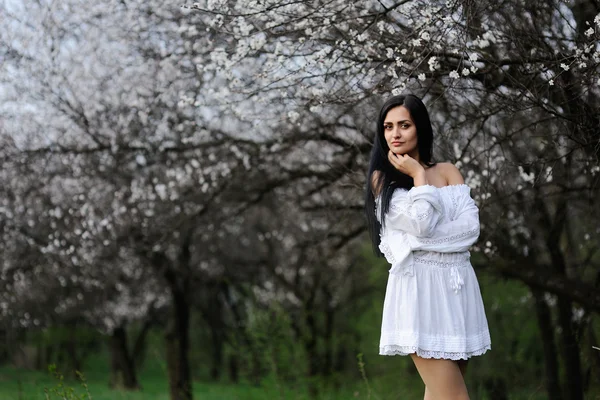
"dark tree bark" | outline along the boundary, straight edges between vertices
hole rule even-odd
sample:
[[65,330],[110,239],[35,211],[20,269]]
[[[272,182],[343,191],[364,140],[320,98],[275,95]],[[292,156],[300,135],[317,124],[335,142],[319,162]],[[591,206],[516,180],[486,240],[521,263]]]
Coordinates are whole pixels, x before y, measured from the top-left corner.
[[590,353],[590,357],[591,361],[589,370],[592,382],[596,377],[600,376],[600,345],[595,334],[593,326],[593,319],[587,324],[588,336],[588,346]]
[[334,321],[335,312],[334,308],[330,305],[331,297],[328,293],[326,299],[325,323],[324,340],[324,353],[323,376],[330,376],[333,370],[333,343]]
[[229,377],[230,381],[234,383],[238,383],[239,381],[239,370],[237,356],[233,355],[229,355]]
[[218,381],[221,375],[223,360],[223,347],[224,343],[222,330],[218,329],[217,327],[211,326],[210,332],[211,330],[212,347],[211,356],[212,362],[210,374],[213,381]]
[[[565,392],[565,398],[571,400],[583,400],[583,382],[581,368],[580,351],[573,323],[572,302],[568,299],[561,297],[557,297],[558,315],[558,324],[561,328],[560,341],[566,381]],[[550,212],[549,204],[542,199],[542,194],[538,189],[535,193],[535,204],[538,208],[541,226],[545,227],[548,233],[545,239],[546,247],[550,256],[554,271],[567,278],[567,263],[561,247],[560,239],[565,230],[567,215],[567,197],[564,193],[557,201],[555,213]]]
[[562,393],[560,385],[559,370],[556,345],[553,332],[554,330],[551,313],[550,309],[544,300],[542,291],[532,288],[532,293],[534,298],[536,315],[542,342],[545,363],[544,367],[545,375],[545,384],[549,400],[562,400]]
[[573,320],[572,307],[572,303],[567,300],[558,298],[558,321],[561,328],[561,339],[566,381],[566,398],[570,400],[583,400],[584,398],[579,344],[577,338],[576,331]]
[[[245,331],[242,329],[236,329],[235,332],[248,350],[251,356],[250,379],[254,384],[259,384],[261,376],[261,370],[260,357],[254,349],[252,342]],[[235,321],[241,321],[244,319],[244,315],[237,302],[232,297],[230,289],[224,285],[223,286],[224,299],[227,305],[232,314]],[[238,378],[238,358],[233,354],[230,358],[230,365],[229,369],[230,373],[230,377],[232,381],[237,382]],[[241,293],[245,293],[242,287],[238,286],[236,289]],[[292,326],[297,328],[297,323],[292,319]],[[296,334],[298,335],[298,331],[296,330]],[[248,296],[247,292],[245,295]]]
[[184,235],[179,256],[179,271],[171,267],[167,255],[160,253],[155,253],[154,260],[156,266],[162,270],[172,297],[172,307],[171,318],[166,329],[165,336],[167,355],[167,364],[169,380],[170,400],[192,400],[193,396],[192,391],[191,374],[189,360],[189,336],[191,307],[190,302],[190,280],[183,271],[189,271],[191,237],[190,230]]
[[110,381],[110,387],[115,388],[121,388],[131,390],[138,390],[140,387],[137,379],[135,365],[132,357],[129,352],[126,331],[123,326],[118,326],[113,332],[110,338],[111,372]]
[[227,335],[226,325],[224,320],[225,316],[221,299],[221,294],[228,289],[226,284],[216,282],[212,285],[209,283],[205,284],[210,287],[207,292],[207,296],[203,297],[203,304],[196,303],[210,331],[211,343],[211,359],[210,376],[213,381],[218,381],[221,377],[223,366],[223,350]]
[[77,378],[76,371],[82,371],[81,365],[82,364],[77,352],[77,345],[75,325],[70,325],[70,327],[68,335],[68,339],[63,343],[64,349],[66,351],[67,357],[69,364],[69,370],[71,375],[75,378]]
[[154,319],[151,315],[144,323],[141,330],[136,338],[133,349],[132,357],[135,365],[138,370],[142,366],[145,359],[146,352],[147,348],[147,343],[146,339],[149,332],[154,323]]
[[3,364],[9,361],[10,357],[8,349],[9,339],[9,335],[7,334],[7,330],[3,328],[0,328],[0,343],[6,344],[4,345],[6,346],[0,346],[0,364]]
[[167,328],[165,337],[167,354],[167,362],[171,400],[192,400],[192,395],[191,381],[188,354],[189,348],[189,330],[190,308],[184,291],[171,287],[173,300],[172,317]]
[[306,329],[305,334],[302,336],[306,353],[308,357],[308,362],[309,392],[312,398],[316,398],[318,395],[318,387],[316,379],[320,371],[321,360],[319,356],[317,347],[318,333],[317,321],[315,317],[314,300],[314,292],[305,304],[304,308]]

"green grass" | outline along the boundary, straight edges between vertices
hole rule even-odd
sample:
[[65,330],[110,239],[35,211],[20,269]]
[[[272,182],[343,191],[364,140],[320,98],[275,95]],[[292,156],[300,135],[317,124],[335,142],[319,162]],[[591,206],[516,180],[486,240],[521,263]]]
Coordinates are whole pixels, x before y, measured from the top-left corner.
[[[347,384],[338,390],[323,390],[318,400],[347,400],[351,399],[370,400],[406,400],[423,398],[423,385],[418,375],[414,375],[404,368],[400,359],[396,358],[387,363],[391,368],[374,379],[367,375],[368,386],[363,378],[349,379]],[[265,380],[260,387],[245,383],[234,384],[222,383],[193,382],[194,399],[209,400],[263,400],[267,399],[312,400],[304,384],[289,386],[273,380]],[[143,390],[138,392],[131,392],[112,390],[108,387],[108,374],[101,374],[99,369],[90,371],[91,377],[85,376],[93,400],[168,400],[168,385],[165,376],[157,370],[146,370],[140,374],[140,380]],[[4,367],[0,367],[0,400],[45,400],[44,388],[56,387],[58,381],[48,373]],[[543,387],[534,389],[510,391],[509,400],[546,400],[547,395]],[[73,379],[65,379],[65,386],[72,387],[77,395],[81,396],[86,392],[80,383]],[[489,400],[487,396],[470,387],[470,396],[472,400]],[[591,393],[589,398],[595,400],[600,399],[597,393]],[[61,397],[50,396],[52,400]]]
[[[53,388],[59,382],[48,373],[3,367],[0,371],[0,400],[32,400],[45,399],[44,388]],[[140,379],[144,390],[137,392],[131,392],[112,390],[108,387],[108,375],[104,379],[92,380],[86,377],[91,395],[93,400],[168,400],[168,386],[164,376],[157,376],[143,375]],[[243,384],[236,385],[194,382],[193,387],[194,397],[198,399],[217,400],[236,399],[253,400],[278,397],[273,386],[269,389]],[[65,385],[73,388],[78,395],[84,394],[85,390],[80,383],[73,379],[65,379]],[[49,398],[59,398],[55,396]]]
[[[418,375],[408,374],[406,366],[410,359],[390,358],[381,359],[388,368],[370,371],[369,364],[370,360],[375,360],[372,354],[364,360],[366,364],[364,377],[360,376],[358,359],[355,361],[357,374],[353,377],[342,377],[343,385],[336,390],[332,388],[321,388],[321,393],[318,400],[346,400],[350,399],[373,400],[385,400],[422,398],[422,384]],[[107,354],[93,355],[84,366],[84,376],[93,400],[169,400],[166,374],[166,366],[160,355],[150,355],[138,375],[142,390],[138,392],[111,390],[108,385],[109,379]],[[193,382],[194,399],[209,400],[284,400],[314,400],[309,393],[306,379],[300,380],[295,384],[284,383],[272,377],[263,381],[260,386],[242,382],[238,384],[204,382],[198,379]],[[59,381],[48,372],[19,369],[8,367],[0,367],[0,400],[45,400],[44,389],[55,387]],[[67,377],[64,386],[72,387],[77,395],[82,395],[87,392],[77,380]],[[377,375],[377,379],[373,379],[372,374]],[[56,400],[60,397],[49,397]]]
[[[207,382],[209,371],[206,361],[210,356],[204,347],[197,346],[191,355],[193,376],[193,392],[195,400],[353,400],[401,400],[422,399],[424,386],[409,357],[383,357],[378,355],[378,343],[386,268],[373,269],[373,278],[382,289],[379,295],[366,298],[359,314],[349,314],[345,317],[360,328],[360,342],[346,342],[347,348],[362,349],[366,368],[362,376],[357,358],[347,360],[349,364],[343,376],[334,376],[328,380],[328,388],[321,388],[319,399],[314,399],[309,395],[304,365],[306,360],[301,357],[293,357],[284,351],[294,345],[300,354],[300,345],[285,337],[286,320],[272,321],[272,313],[266,314],[268,318],[254,321],[263,324],[255,327],[257,343],[269,343],[273,347],[267,347],[264,356],[277,365],[276,371],[280,376],[297,377],[296,384],[285,383],[274,375],[257,386],[244,382],[238,384],[224,383]],[[492,336],[492,351],[481,357],[473,357],[466,380],[471,400],[490,400],[484,389],[485,381],[492,377],[502,377],[508,385],[509,400],[542,400],[547,398],[543,380],[543,356],[539,344],[539,336],[528,291],[522,284],[500,279],[481,270],[478,274]],[[162,334],[149,335],[147,359],[137,375],[143,391],[137,392],[118,391],[109,389],[108,352],[103,351],[90,357],[85,363],[83,369],[93,400],[167,400],[169,395]],[[0,400],[45,400],[44,389],[55,387],[57,382],[48,372],[21,370],[0,366]],[[593,377],[592,387],[585,400],[600,400],[600,387]],[[81,396],[86,390],[75,380],[69,379],[64,382]],[[342,383],[337,390],[330,387],[335,380]],[[206,337],[196,336],[196,343],[204,343]],[[596,320],[595,330],[600,328]],[[264,335],[269,337],[268,341],[263,340]]]

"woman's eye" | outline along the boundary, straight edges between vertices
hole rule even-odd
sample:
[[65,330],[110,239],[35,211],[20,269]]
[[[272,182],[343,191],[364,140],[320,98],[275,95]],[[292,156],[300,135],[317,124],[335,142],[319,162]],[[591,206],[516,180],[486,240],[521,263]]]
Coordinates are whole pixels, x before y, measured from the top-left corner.
[[403,124],[400,126],[404,129],[408,128],[410,125],[408,124]]

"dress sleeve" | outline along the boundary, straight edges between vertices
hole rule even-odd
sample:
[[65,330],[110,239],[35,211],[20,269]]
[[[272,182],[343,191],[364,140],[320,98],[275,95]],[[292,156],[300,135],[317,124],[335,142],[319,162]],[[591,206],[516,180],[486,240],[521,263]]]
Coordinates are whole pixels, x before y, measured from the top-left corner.
[[413,186],[409,191],[397,189],[392,196],[389,209],[385,216],[385,227],[389,230],[400,230],[415,236],[416,237],[427,237],[431,235],[439,220],[442,214],[442,209],[441,200],[437,188],[431,185]]
[[467,251],[478,240],[480,233],[479,210],[476,204],[470,195],[470,188],[466,185],[459,188],[455,194],[454,201],[456,202],[456,206],[452,220],[438,224],[433,232],[431,236],[425,238],[414,235],[408,235],[408,240],[413,250],[424,250],[442,252],[458,252]]

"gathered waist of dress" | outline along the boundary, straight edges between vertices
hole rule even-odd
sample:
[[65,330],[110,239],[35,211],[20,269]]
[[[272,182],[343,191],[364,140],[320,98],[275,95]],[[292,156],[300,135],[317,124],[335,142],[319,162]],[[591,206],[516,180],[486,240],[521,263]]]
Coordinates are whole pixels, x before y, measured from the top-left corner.
[[443,266],[446,265],[449,267],[459,264],[463,264],[470,260],[470,251],[445,253],[432,251],[418,250],[413,251],[414,262],[416,263],[425,261],[430,263],[433,262],[437,265]]

